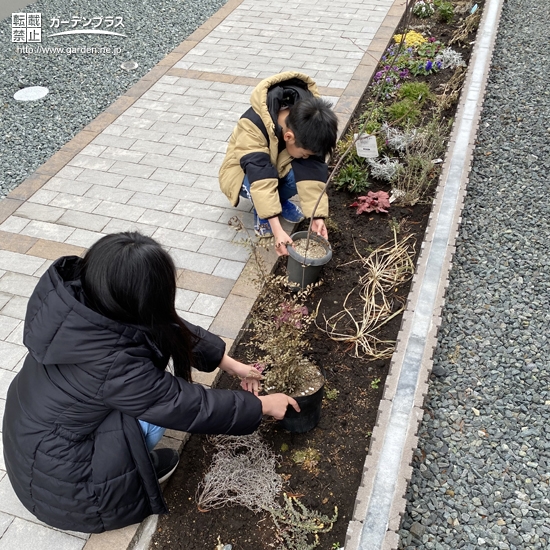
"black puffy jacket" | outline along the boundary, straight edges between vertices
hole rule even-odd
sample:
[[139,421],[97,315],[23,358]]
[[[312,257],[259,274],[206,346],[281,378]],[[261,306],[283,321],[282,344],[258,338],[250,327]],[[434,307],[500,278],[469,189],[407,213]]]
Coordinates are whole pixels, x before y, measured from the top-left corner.
[[[38,519],[56,528],[97,533],[139,522],[149,515],[167,511],[137,418],[170,429],[200,433],[248,434],[256,429],[261,419],[261,401],[249,392],[210,389],[187,382],[164,371],[167,362],[142,329],[110,320],[86,307],[79,282],[74,276],[79,257],[65,257],[54,263],[41,279],[29,301],[24,330],[24,342],[29,351],[23,366],[8,389],[3,428],[4,455],[8,476],[19,499]],[[225,344],[220,338],[195,326],[187,324],[200,338],[194,349],[199,369],[212,372],[219,364],[225,351]]]

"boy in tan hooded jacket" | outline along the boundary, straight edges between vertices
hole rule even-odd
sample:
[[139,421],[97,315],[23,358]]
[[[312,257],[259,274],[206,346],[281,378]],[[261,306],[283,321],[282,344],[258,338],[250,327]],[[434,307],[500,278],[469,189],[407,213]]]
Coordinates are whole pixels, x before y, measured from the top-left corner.
[[[321,99],[314,81],[306,75],[295,72],[284,72],[265,79],[257,85],[251,96],[251,107],[240,119],[230,139],[226,155],[219,172],[220,187],[235,207],[242,196],[253,201],[255,231],[258,236],[267,237],[274,236],[277,255],[287,255],[285,244],[292,242],[289,236],[282,228],[278,215],[291,222],[296,223],[313,214],[313,209],[324,188],[328,175],[328,168],[325,159],[335,146],[337,134],[337,118],[329,103]],[[328,197],[324,194],[316,211],[312,228],[319,236],[328,237],[324,219],[328,214]],[[300,208],[288,199],[297,194],[300,199]]]

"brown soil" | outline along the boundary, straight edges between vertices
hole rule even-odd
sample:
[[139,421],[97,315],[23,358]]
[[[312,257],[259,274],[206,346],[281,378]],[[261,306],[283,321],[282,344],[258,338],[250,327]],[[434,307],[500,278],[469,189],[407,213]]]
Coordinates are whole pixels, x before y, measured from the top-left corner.
[[[261,433],[281,457],[279,471],[286,481],[285,492],[297,496],[308,507],[330,516],[338,506],[338,519],[330,532],[320,536],[319,550],[327,550],[344,546],[346,531],[352,515],[356,495],[390,360],[369,360],[353,358],[344,345],[333,341],[314,326],[308,331],[312,347],[310,360],[325,369],[327,379],[321,419],[316,429],[304,434],[292,434],[281,429],[276,422],[267,420],[262,424]],[[210,465],[213,449],[204,436],[194,435],[186,445],[180,464],[164,492],[171,514],[161,517],[151,547],[157,549],[215,550],[219,536],[222,544],[232,544],[234,550],[257,550],[278,548],[274,527],[268,514],[255,514],[242,507],[230,507],[204,512],[198,511],[195,499],[196,489]],[[417,255],[431,208],[429,204],[418,204],[413,207],[391,207],[388,214],[356,214],[350,205],[356,197],[348,192],[329,189],[332,222],[329,231],[334,258],[322,269],[323,284],[312,293],[310,302],[315,305],[322,299],[319,315],[328,317],[340,311],[347,294],[357,285],[359,276],[358,253],[366,257],[372,250],[394,238],[390,221],[399,223],[399,239],[410,234],[414,235]],[[292,451],[315,448],[321,456],[316,467],[307,469],[291,460]],[[382,339],[395,340],[400,327],[401,314],[388,322],[378,336]],[[411,281],[394,289],[394,309],[399,309],[406,301]],[[431,35],[448,42],[452,28],[446,25],[431,25]],[[427,80],[432,88],[452,76],[452,70],[446,70]],[[238,381],[223,375],[217,387],[238,389]],[[246,350],[241,342],[234,355],[238,359],[247,360]],[[390,191],[389,187],[373,180],[370,191]],[[468,62],[470,50],[454,46]],[[417,27],[424,22],[415,20],[412,25]],[[327,389],[332,399],[326,398]]]

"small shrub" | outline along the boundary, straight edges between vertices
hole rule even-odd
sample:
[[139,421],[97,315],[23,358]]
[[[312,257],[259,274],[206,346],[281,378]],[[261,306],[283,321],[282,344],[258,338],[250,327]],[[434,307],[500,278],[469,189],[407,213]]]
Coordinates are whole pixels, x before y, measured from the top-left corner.
[[325,395],[326,399],[331,400],[335,400],[338,398],[339,392],[340,391],[335,388],[331,389],[326,389],[325,391]]
[[367,179],[367,170],[366,166],[358,164],[361,162],[358,158],[354,160],[352,157],[351,161],[344,165],[339,172],[335,179],[335,186],[338,188],[344,188],[353,193],[359,193],[364,191],[369,187],[369,183]]
[[433,96],[427,83],[423,82],[409,82],[404,84],[403,84],[398,93],[398,97],[401,99],[408,99],[417,103],[421,106],[428,100],[432,99]]
[[444,69],[449,68],[454,69],[458,67],[465,67],[466,65],[460,53],[449,47],[440,51],[435,57],[436,63],[439,62],[441,63],[441,68]]
[[434,4],[436,8],[438,15],[441,20],[447,24],[451,23],[454,17],[454,8],[452,3],[448,1],[444,0],[434,0]]
[[427,42],[427,39],[420,33],[411,30],[404,35],[398,34],[394,35],[394,40],[398,45],[403,41],[407,48],[419,46],[421,44]]
[[397,123],[397,122],[412,125],[416,125],[421,113],[417,104],[409,99],[405,99],[392,104],[386,109],[390,122]]
[[435,11],[434,5],[430,2],[426,2],[423,0],[418,0],[415,4],[413,8],[413,14],[418,17],[423,19],[428,18],[434,15]]
[[382,191],[375,192],[369,191],[367,195],[358,197],[355,202],[350,205],[352,207],[357,207],[356,215],[365,212],[387,213],[390,207],[389,196],[386,192]]
[[301,450],[297,450],[293,452],[291,458],[294,463],[300,465],[303,469],[312,473],[316,473],[318,464],[321,458],[319,451],[311,447]]
[[400,164],[398,160],[385,156],[380,159],[366,159],[370,167],[371,176],[376,179],[389,182],[392,181],[400,169]]

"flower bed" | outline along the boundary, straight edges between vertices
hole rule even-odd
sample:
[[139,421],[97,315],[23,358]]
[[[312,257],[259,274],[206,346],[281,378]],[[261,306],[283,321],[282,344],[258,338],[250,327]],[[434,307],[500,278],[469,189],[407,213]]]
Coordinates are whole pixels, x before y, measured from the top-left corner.
[[[316,324],[309,324],[306,335],[310,346],[306,359],[324,368],[327,379],[321,419],[316,429],[303,434],[292,434],[280,428],[276,422],[264,422],[259,433],[279,459],[277,470],[284,482],[284,492],[295,502],[326,517],[323,523],[313,521],[308,545],[295,548],[335,549],[343,547],[383,387],[410,284],[411,266],[416,259],[427,222],[445,148],[445,136],[460,92],[460,60],[467,64],[474,38],[475,25],[454,44],[451,53],[446,44],[461,31],[461,20],[457,14],[447,23],[449,4],[457,9],[466,3],[437,2],[432,17],[412,17],[409,28],[419,34],[410,36],[414,45],[394,42],[389,48],[333,161],[339,167],[329,191],[331,212],[328,227],[334,258],[323,268],[322,285],[312,291],[304,305],[311,310],[318,307]],[[216,447],[204,437],[192,436],[186,447],[181,463],[165,494],[172,514],[160,519],[152,548],[216,549],[232,543],[234,549],[294,548],[288,540],[280,542],[292,529],[267,512],[254,512],[242,506],[228,506],[207,511],[197,509],[196,491],[211,463]],[[366,159],[355,154],[354,134],[375,134],[380,155],[378,159]],[[255,334],[247,334],[236,349],[236,357],[248,362],[258,349],[253,347]],[[384,308],[384,322],[375,328],[363,322],[368,311],[375,316]],[[239,382],[223,375],[217,387],[237,389]],[[298,513],[297,503],[289,512],[282,494],[279,501],[289,518]],[[394,268],[390,277],[382,269],[391,261]],[[277,266],[277,273],[284,274],[284,261]],[[334,515],[336,508],[338,518],[326,533]],[[462,23],[470,13],[464,10]],[[369,271],[378,275],[365,278]]]

